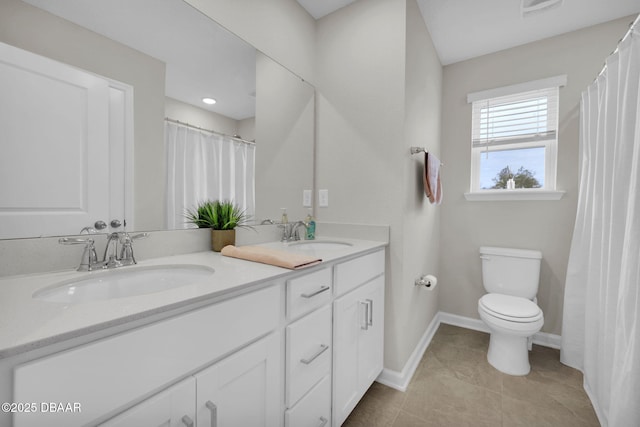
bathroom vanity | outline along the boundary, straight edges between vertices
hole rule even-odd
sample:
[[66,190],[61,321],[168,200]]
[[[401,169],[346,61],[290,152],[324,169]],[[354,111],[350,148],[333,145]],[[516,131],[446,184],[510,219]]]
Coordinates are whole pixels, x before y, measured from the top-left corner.
[[167,265],[200,265],[214,269],[214,275],[195,283],[150,294],[70,304],[32,299],[31,295],[49,283],[59,283],[85,273],[71,272],[17,276],[0,279],[0,295],[7,310],[0,314],[0,397],[13,405],[0,415],[0,424],[19,427],[93,425],[116,426],[149,425],[191,426],[340,426],[382,369],[383,353],[385,243],[350,239],[341,239],[300,249],[277,242],[266,244],[275,248],[297,251],[321,257],[324,262],[311,268],[295,271],[229,258],[208,252],[153,259],[125,269]]

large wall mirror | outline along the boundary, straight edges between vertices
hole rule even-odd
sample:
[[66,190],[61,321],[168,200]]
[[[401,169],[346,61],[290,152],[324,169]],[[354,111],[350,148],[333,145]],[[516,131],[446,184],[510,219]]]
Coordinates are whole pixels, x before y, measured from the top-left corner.
[[[45,62],[36,66],[48,67],[47,59],[107,79],[106,97],[109,120],[102,124],[90,119],[93,129],[69,118],[76,106],[80,111],[86,106],[81,96],[77,102],[63,88],[59,94],[31,81],[32,76],[21,80],[23,86],[31,88],[29,97],[21,97],[18,89],[0,102],[0,111],[15,111],[6,126],[12,129],[12,134],[0,133],[0,147],[14,176],[0,180],[0,238],[20,238],[77,234],[97,220],[127,219],[129,231],[175,228],[167,219],[167,154],[165,128],[170,123],[236,137],[237,143],[254,143],[255,167],[255,204],[254,222],[279,218],[281,207],[287,207],[290,218],[302,219],[307,211],[302,206],[302,190],[313,189],[315,92],[312,86],[181,0],[4,0],[0,6],[0,41],[8,50],[0,50],[0,72],[5,80],[13,75],[10,48],[16,48],[37,55]],[[77,214],[77,223],[67,221],[57,229],[49,223],[61,211],[82,211],[87,203],[107,210],[100,218]],[[25,135],[41,143],[41,147],[25,146]],[[32,98],[43,91],[48,94],[35,107]],[[107,144],[98,154],[90,152],[97,143]],[[57,145],[75,138],[79,141],[60,149]],[[215,105],[203,104],[204,96],[216,99]],[[11,215],[22,218],[20,227],[10,220]],[[28,114],[37,110],[37,121],[29,121]],[[197,177],[199,172],[190,167],[188,172]],[[24,201],[22,195],[32,195],[33,200]],[[71,94],[79,85],[70,82]],[[98,142],[84,136],[92,132]],[[36,201],[46,199],[43,206],[35,206]],[[89,111],[105,111],[97,107]]]

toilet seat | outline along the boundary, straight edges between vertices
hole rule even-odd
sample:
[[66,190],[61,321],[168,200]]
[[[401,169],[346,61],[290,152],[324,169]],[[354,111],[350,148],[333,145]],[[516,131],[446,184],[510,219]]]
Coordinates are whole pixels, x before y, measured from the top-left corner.
[[536,322],[543,318],[543,312],[535,303],[525,298],[508,295],[493,293],[489,293],[480,298],[479,303],[479,307],[488,315],[507,321],[519,323],[531,323]]

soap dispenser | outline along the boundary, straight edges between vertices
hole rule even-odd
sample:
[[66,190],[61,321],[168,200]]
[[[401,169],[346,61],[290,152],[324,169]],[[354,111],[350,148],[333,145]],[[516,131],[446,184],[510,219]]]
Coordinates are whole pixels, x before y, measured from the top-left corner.
[[306,227],[306,236],[305,236],[307,240],[313,240],[315,239],[315,235],[316,223],[312,215],[311,210],[310,208],[309,211],[305,219]]
[[281,224],[288,224],[288,216],[286,210],[288,208],[281,208],[282,212],[281,220]]

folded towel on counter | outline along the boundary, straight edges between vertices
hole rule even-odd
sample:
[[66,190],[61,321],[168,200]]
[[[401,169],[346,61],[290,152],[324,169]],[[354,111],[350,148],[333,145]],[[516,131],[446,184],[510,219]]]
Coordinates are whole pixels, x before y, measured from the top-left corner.
[[428,198],[431,203],[440,204],[442,200],[442,189],[440,175],[440,169],[441,163],[439,159],[435,156],[426,152],[425,152],[424,179],[424,189]]
[[299,269],[312,266],[321,263],[322,259],[315,257],[304,255],[258,246],[246,246],[238,247],[231,245],[227,245],[222,249],[221,254],[227,256],[286,268],[291,269]]

